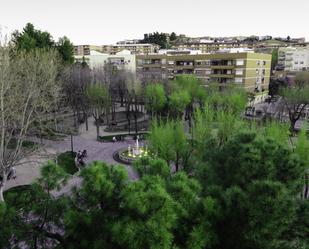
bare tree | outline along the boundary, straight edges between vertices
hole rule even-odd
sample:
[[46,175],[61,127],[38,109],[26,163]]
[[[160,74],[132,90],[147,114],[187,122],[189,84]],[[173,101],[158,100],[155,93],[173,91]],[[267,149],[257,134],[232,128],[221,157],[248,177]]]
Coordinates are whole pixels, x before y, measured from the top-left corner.
[[86,91],[87,86],[91,83],[91,72],[89,68],[81,65],[82,64],[74,64],[66,69],[63,75],[63,88],[65,95],[66,102],[69,104],[72,109],[74,115],[74,119],[75,127],[77,127],[81,120],[84,120],[86,124],[86,130],[88,130],[88,122],[89,104],[87,100]]
[[128,123],[128,129],[130,134],[131,128],[131,116],[133,115],[134,119],[135,131],[136,135],[138,132],[138,121],[137,123],[138,118],[138,114],[140,111],[140,106],[142,102],[142,87],[140,82],[135,80],[135,76],[128,74],[128,78],[127,78],[125,99],[126,103],[126,115]]
[[58,98],[58,83],[56,79],[58,72],[58,57],[56,51],[46,51],[38,50],[28,53],[22,52],[10,58],[9,47],[0,45],[0,202],[4,201],[3,192],[9,174],[14,166],[21,164],[21,160],[28,156],[27,151],[24,147],[23,144],[31,128],[33,128],[43,115],[50,113],[54,107],[55,99]]
[[294,133],[296,122],[303,116],[307,106],[309,105],[309,73],[307,72],[301,72],[296,75],[295,81],[295,85],[290,87],[282,88],[281,93],[285,106],[286,111],[288,114],[290,122],[290,131]]
[[93,84],[87,87],[87,96],[89,103],[91,112],[93,117],[94,117],[97,131],[97,139],[99,139],[99,131],[100,121],[102,117],[106,111],[109,107],[110,103],[109,102],[109,94],[107,89],[105,85],[97,82],[96,84]]

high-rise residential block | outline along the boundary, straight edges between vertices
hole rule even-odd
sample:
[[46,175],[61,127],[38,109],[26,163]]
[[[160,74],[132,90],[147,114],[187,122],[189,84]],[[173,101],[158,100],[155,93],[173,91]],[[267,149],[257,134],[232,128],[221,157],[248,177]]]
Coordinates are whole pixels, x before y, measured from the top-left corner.
[[271,59],[271,55],[248,52],[243,53],[228,53],[206,54],[189,54],[179,55],[162,54],[140,55],[136,55],[136,67],[137,77],[144,82],[171,80],[180,74],[194,74],[206,83],[217,82],[223,84],[235,84],[240,85],[250,92],[265,92],[268,88],[270,77]]

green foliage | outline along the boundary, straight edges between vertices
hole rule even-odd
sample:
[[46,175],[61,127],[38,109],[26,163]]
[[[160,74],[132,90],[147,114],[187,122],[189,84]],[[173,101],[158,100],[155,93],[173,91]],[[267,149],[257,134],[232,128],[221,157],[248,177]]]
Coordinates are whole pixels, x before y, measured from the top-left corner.
[[167,192],[165,188],[162,179],[157,176],[147,176],[138,181],[131,183],[122,193],[124,200],[124,209],[128,212],[129,216],[122,219],[113,226],[113,232],[120,243],[134,249],[143,248],[171,248],[172,242],[173,241],[172,228],[177,218],[174,208],[175,202]]
[[[192,141],[189,140],[182,121],[174,120],[165,122],[154,120],[149,137],[149,146],[155,156],[138,159],[133,166],[140,178],[136,180],[129,179],[126,168],[122,166],[112,166],[102,162],[95,162],[82,170],[74,188],[63,196],[52,197],[56,190],[63,186],[68,178],[63,169],[51,162],[43,168],[41,179],[23,192],[8,195],[6,205],[0,206],[0,224],[2,229],[0,235],[0,245],[9,248],[13,246],[8,239],[14,234],[16,240],[21,241],[30,247],[37,243],[38,247],[48,244],[56,248],[72,248],[76,249],[89,248],[127,248],[131,249],[148,248],[184,249],[188,248],[199,249],[258,249],[262,248],[273,249],[308,248],[308,226],[309,208],[308,201],[298,198],[303,189],[303,181],[308,163],[309,144],[304,128],[300,134],[294,149],[287,143],[288,131],[286,125],[278,123],[266,123],[265,127],[250,126],[241,121],[240,115],[246,101],[246,95],[234,89],[225,89],[221,93],[211,88],[207,92],[205,103],[194,111],[192,127]],[[183,92],[189,97],[183,109],[197,102],[196,87],[188,84],[188,77],[179,78],[175,86],[176,93]],[[95,86],[87,92],[100,107],[105,90]],[[28,220],[29,215],[36,219]]]
[[206,140],[211,138],[213,131],[213,123],[215,119],[215,114],[212,108],[211,108],[207,105],[206,105],[203,110],[199,109],[195,111],[194,116],[194,127],[192,132],[194,141],[198,143],[198,145],[200,145],[206,141]]
[[170,175],[170,169],[168,165],[165,160],[160,159],[154,160],[148,157],[142,157],[134,162],[133,166],[136,170],[138,173],[140,177],[147,175],[156,176],[160,176],[165,179]]
[[90,104],[92,108],[97,108],[99,109],[105,107],[103,106],[109,104],[109,96],[107,88],[103,85],[99,84],[94,84],[96,85],[91,85],[86,89],[86,93]]
[[156,44],[160,46],[160,48],[164,48],[165,49],[169,48],[169,45],[167,39],[166,34],[157,32],[152,32],[154,33],[144,34],[144,39],[140,41],[142,42],[140,43],[152,43]]
[[248,99],[246,92],[242,89],[238,87],[232,86],[226,87],[220,91],[218,90],[218,86],[216,85],[212,85],[214,86],[210,86],[207,93],[208,93],[206,100],[206,103],[212,107],[215,111],[222,111],[233,114],[234,115],[238,115],[242,112],[243,112],[247,103]]
[[152,125],[151,131],[149,137],[150,148],[154,154],[163,159],[169,164],[172,162],[175,163],[176,171],[179,170],[180,166],[186,169],[191,150],[189,142],[187,137],[184,131],[183,125],[181,121],[167,121],[166,123],[154,121]]
[[149,84],[146,86],[145,97],[146,107],[150,112],[151,110],[152,115],[157,113],[161,111],[165,105],[166,101],[166,99],[164,89],[162,84]]
[[265,136],[273,139],[279,143],[284,144],[286,145],[288,141],[289,137],[290,134],[288,125],[284,124],[286,123],[281,123],[274,121],[275,122],[270,122],[265,125]]
[[182,115],[185,108],[189,103],[190,101],[190,96],[188,92],[184,90],[180,90],[172,93],[169,97],[169,108],[173,117],[178,117]]
[[59,39],[58,43],[55,42],[52,37],[48,32],[35,29],[33,24],[27,23],[22,32],[20,33],[17,31],[14,32],[12,41],[13,43],[15,52],[25,51],[29,52],[34,50],[39,49],[47,50],[54,49],[58,50],[64,64],[72,64],[74,61],[74,46],[67,37],[63,37]]
[[45,49],[50,49],[53,45],[54,47],[54,42],[51,36],[48,32],[44,32],[35,29],[33,24],[29,23],[27,23],[22,32],[23,33],[19,33],[17,30],[13,35],[13,41],[14,45],[17,50],[25,50],[28,52],[36,48]]
[[309,104],[309,83],[308,86],[306,86],[298,88],[299,87],[291,88],[282,88],[280,92],[284,99],[287,103],[289,105],[294,105]]
[[63,168],[63,169],[67,174],[71,174],[71,175],[75,174],[78,170],[75,165],[75,161],[74,161],[76,154],[76,152],[73,152],[73,156],[71,151],[66,151],[68,152],[60,153],[62,154],[58,155],[57,160],[58,165]]
[[[60,37],[57,46],[58,51],[62,59],[65,64],[73,64],[74,62],[74,46],[69,39],[65,36],[61,38]],[[84,64],[81,65],[85,66]],[[84,62],[85,61],[81,62],[84,63]]]
[[222,212],[217,224],[218,245],[214,248],[277,248],[276,245],[282,241],[285,233],[289,230],[289,226],[293,223],[295,215],[295,195],[299,194],[302,190],[302,186],[300,183],[304,170],[303,164],[299,161],[287,146],[287,143],[278,142],[269,137],[258,136],[254,131],[247,132],[239,131],[226,143],[222,146],[211,144],[212,148],[208,148],[207,157],[204,158],[206,164],[200,165],[198,173],[200,183],[204,186],[204,190],[219,202],[222,208]]
[[276,48],[272,50],[271,66],[271,69],[274,70],[278,63],[278,48],[277,50]]

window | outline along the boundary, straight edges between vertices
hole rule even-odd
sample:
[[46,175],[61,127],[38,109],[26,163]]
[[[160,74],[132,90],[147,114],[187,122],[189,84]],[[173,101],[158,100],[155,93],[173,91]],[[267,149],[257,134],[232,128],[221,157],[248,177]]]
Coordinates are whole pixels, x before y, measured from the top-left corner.
[[237,78],[239,77],[235,78],[235,83],[242,83],[243,81],[243,79],[241,78]]
[[260,61],[257,61],[257,66],[261,65],[260,64]]
[[243,69],[236,69],[235,74],[238,75],[243,75]]
[[239,66],[243,66],[244,64],[244,60],[239,59],[237,60],[236,61],[236,65]]
[[263,65],[265,66],[266,65],[266,61],[263,61]]

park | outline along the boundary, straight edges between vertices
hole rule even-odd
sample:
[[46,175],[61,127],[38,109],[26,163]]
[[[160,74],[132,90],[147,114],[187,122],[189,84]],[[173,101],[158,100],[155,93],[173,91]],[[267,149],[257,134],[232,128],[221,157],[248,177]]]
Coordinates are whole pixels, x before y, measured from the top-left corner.
[[68,38],[63,38],[58,42],[52,41],[50,36],[28,24],[22,32],[15,34],[11,42],[0,45],[0,208],[0,248],[52,248],[59,249],[106,248],[137,249],[141,248],[248,249],[266,248],[273,249],[308,248],[309,204],[309,141],[308,137],[309,73],[304,71],[296,74],[293,86],[273,81],[269,87],[269,98],[256,101],[258,93],[250,92],[240,85],[211,82],[205,85],[203,81],[192,74],[177,75],[173,80],[159,81],[152,79],[141,81],[130,72],[112,63],[106,63],[100,67],[90,68],[85,61],[75,62],[73,56],[73,46]]

